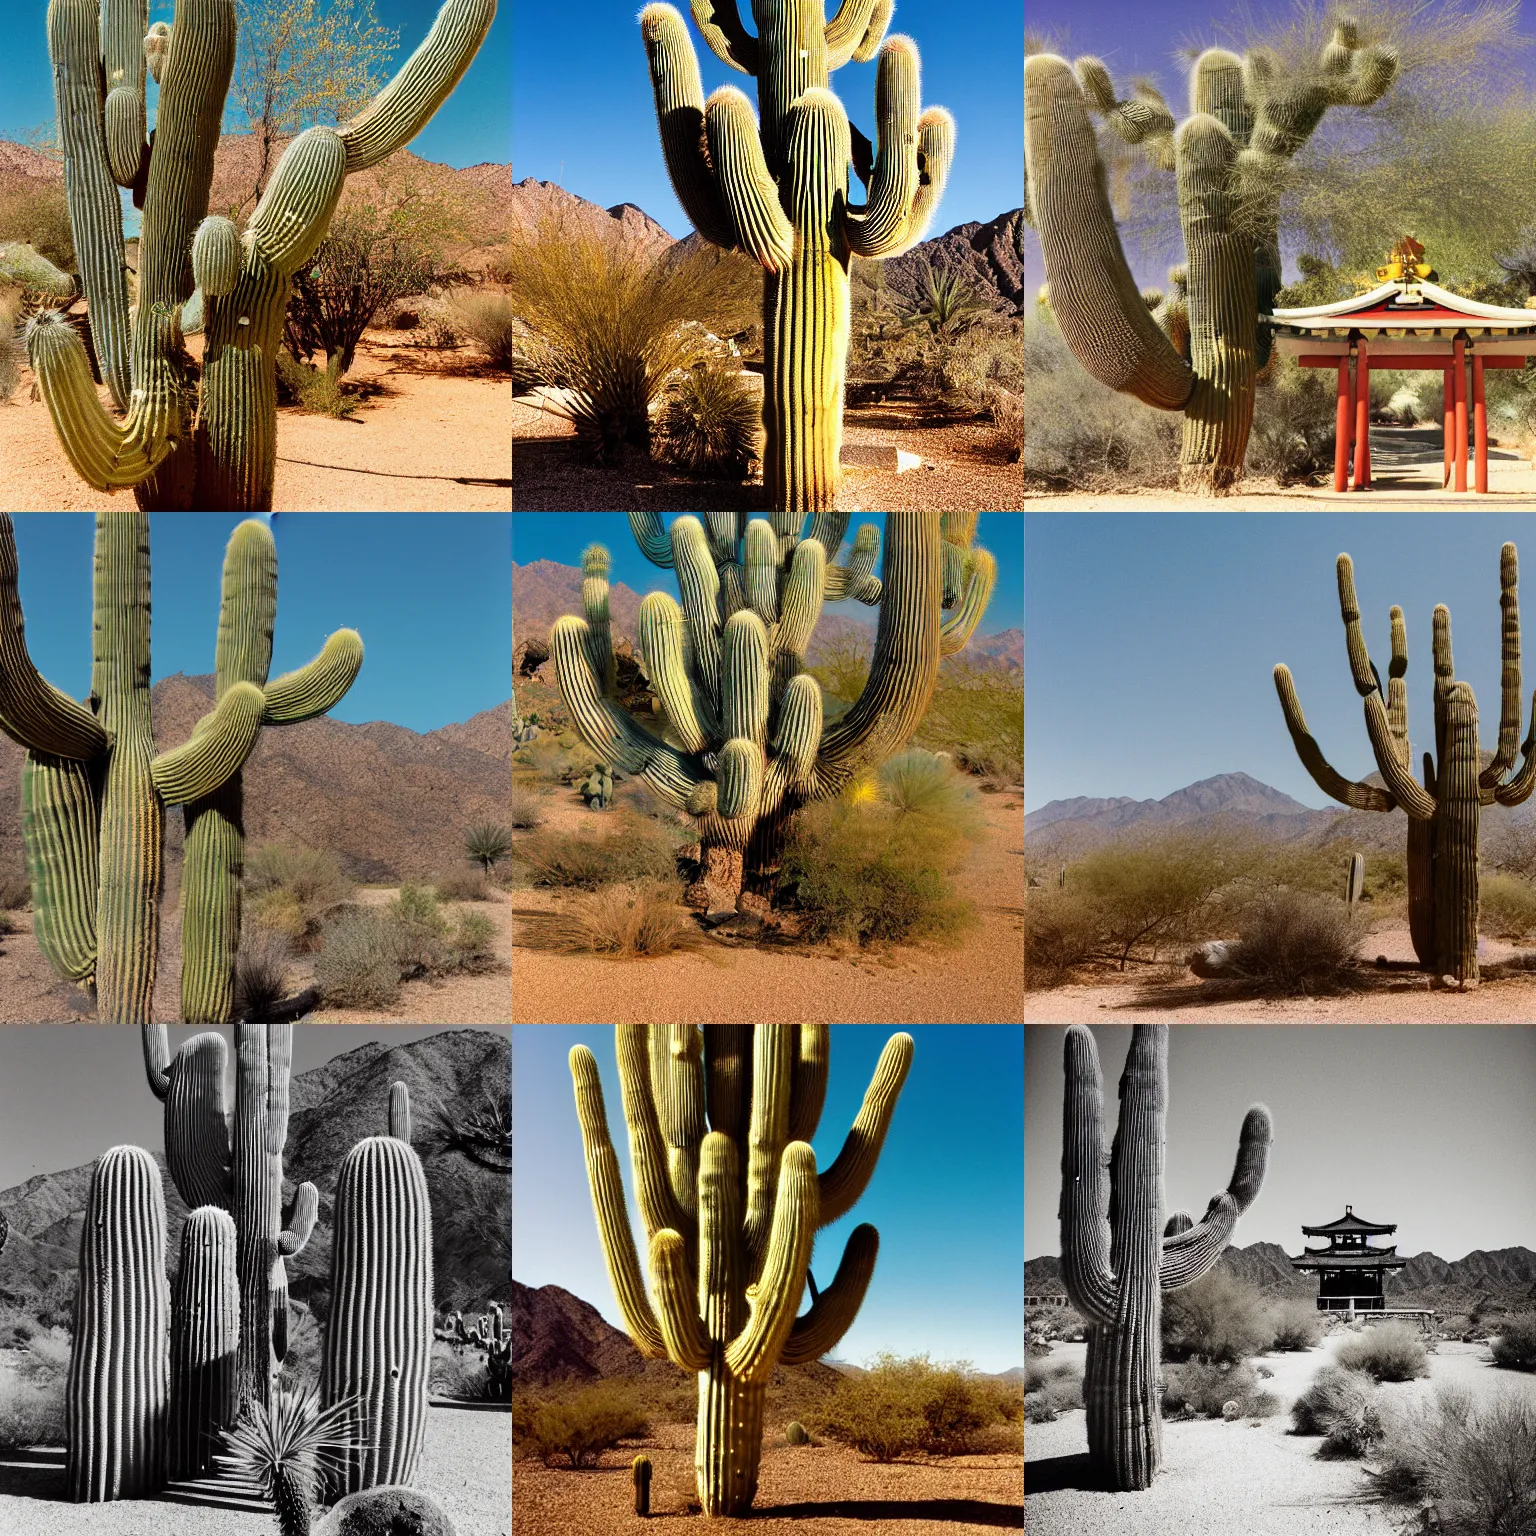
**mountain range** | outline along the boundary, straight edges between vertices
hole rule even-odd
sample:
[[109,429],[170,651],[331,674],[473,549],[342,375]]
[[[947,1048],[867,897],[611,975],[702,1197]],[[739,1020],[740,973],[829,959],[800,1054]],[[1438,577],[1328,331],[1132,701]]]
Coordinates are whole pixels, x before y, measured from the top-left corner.
[[[330,850],[354,879],[385,882],[428,877],[463,863],[462,831],[476,821],[504,821],[511,760],[510,701],[464,721],[422,734],[388,722],[350,724],[325,717],[297,725],[263,731],[244,771],[247,842],[290,841]],[[187,741],[196,722],[213,707],[214,678],[175,674],[156,683],[151,694],[156,740],[169,745]],[[23,749],[0,735],[0,870],[21,868],[23,860],[19,811]],[[183,836],[183,817],[173,810],[166,818],[167,854],[178,856]]]

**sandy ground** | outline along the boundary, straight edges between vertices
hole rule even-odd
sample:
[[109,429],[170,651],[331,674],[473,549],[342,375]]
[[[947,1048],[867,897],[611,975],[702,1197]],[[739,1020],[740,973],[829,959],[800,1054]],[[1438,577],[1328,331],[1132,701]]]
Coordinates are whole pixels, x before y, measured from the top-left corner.
[[[186,1505],[161,1500],[75,1505],[65,1499],[62,1450],[0,1452],[0,1536],[38,1536],[45,1532],[67,1532],[69,1536],[271,1536],[276,1524],[272,1514]],[[429,1408],[425,1444],[413,1486],[439,1499],[454,1522],[459,1536],[509,1536],[511,1415]]]
[[[388,1012],[353,1009],[328,1009],[307,1018],[308,1023],[395,1023],[465,1025],[509,1023],[510,987],[508,968],[480,976],[454,976],[440,982],[410,981],[403,984],[399,1002]],[[51,1023],[90,1020],[89,1002],[83,992],[57,979],[32,935],[30,912],[8,913],[21,931],[0,938],[0,1023]],[[180,967],[179,911],[173,890],[162,902],[160,956],[154,1003],[158,1022],[177,1023]],[[510,967],[512,956],[512,900],[507,893],[496,891],[490,901],[471,905],[490,916],[497,927],[496,954],[504,967]],[[289,979],[293,993],[312,981],[312,964],[299,956]],[[357,893],[358,902],[381,905],[399,894],[396,888],[366,888]]]
[[[1429,976],[1416,973],[1382,973],[1369,990],[1332,997],[1275,1000],[1221,999],[1219,992],[1187,972],[1171,983],[1110,971],[1097,980],[1028,993],[1024,1006],[1025,1022],[1060,1024],[1105,1022],[1106,1015],[1173,1022],[1356,1023],[1509,1023],[1536,1020],[1536,973],[1485,983],[1466,993],[1431,988]],[[1413,955],[1406,922],[1390,922],[1373,929],[1361,952],[1368,956],[1410,961]],[[1479,961],[1485,964],[1525,952],[1499,940],[1479,939]]]
[[[850,511],[881,511],[917,508],[948,510],[1019,510],[1025,507],[1022,464],[999,463],[987,444],[991,430],[987,425],[914,426],[896,405],[850,409],[845,416],[845,443],[851,446],[894,446],[921,455],[924,467],[902,473],[846,466],[837,506]],[[520,400],[512,404],[514,503],[519,510],[582,510],[594,507],[622,510],[715,510],[757,506],[762,488],[687,477],[638,455],[623,469],[601,470],[582,464],[573,450],[575,433],[569,421]]]
[[[862,1461],[853,1450],[832,1445],[788,1447],[774,1437],[764,1447],[753,1519],[705,1521],[710,1530],[764,1532],[803,1536],[984,1536],[996,1530],[1024,1530],[1022,1467],[1018,1453],[879,1465]],[[648,1522],[633,1514],[632,1458],[643,1450],[652,1460],[651,1518],[684,1516],[684,1505],[675,1485],[682,1479],[692,1488],[694,1431],[691,1425],[658,1425],[651,1437],[603,1455],[597,1468],[580,1472],[544,1468],[537,1460],[514,1463],[513,1536],[601,1536],[649,1530]]]
[[[1164,1423],[1164,1465],[1150,1491],[1114,1494],[1075,1487],[1087,1449],[1085,1413],[1072,1410],[1049,1424],[1026,1425],[1027,1519],[1031,1536],[1308,1536],[1351,1536],[1398,1531],[1401,1523],[1388,1508],[1372,1502],[1358,1462],[1317,1460],[1318,1438],[1291,1435],[1288,1408],[1348,1334],[1336,1332],[1314,1351],[1260,1357],[1274,1377],[1261,1384],[1282,1399],[1281,1412],[1262,1421],[1196,1420]],[[1440,1384],[1463,1384],[1478,1392],[1506,1390],[1536,1396],[1536,1379],[1492,1367],[1486,1346],[1441,1342],[1430,1358],[1431,1376],[1414,1382],[1383,1384],[1383,1395],[1402,1405],[1427,1399]],[[1086,1345],[1058,1345],[1051,1356],[1081,1363]]]
[[[801,953],[779,947],[727,947],[714,940],[698,951],[630,961],[544,953],[514,941],[512,985],[514,1022],[540,1023],[643,1022],[868,1022],[873,1023],[1020,1022],[1023,990],[1022,906],[1024,873],[1022,800],[1007,793],[981,797],[992,835],[977,846],[955,884],[979,911],[980,923],[955,947],[907,946],[886,956]],[[513,920],[527,932],[563,899],[557,892],[531,889],[514,891]],[[545,795],[549,827],[561,830],[591,822],[574,790]]]
[[[279,408],[276,476],[273,505],[276,510],[487,511],[511,508],[509,452],[510,385],[503,379],[478,373],[472,348],[438,351],[405,345],[407,333],[369,331],[359,348],[350,377],[378,388],[348,420],[307,414],[294,407]],[[97,493],[79,479],[63,455],[45,405],[34,398],[30,371],[23,369],[22,382],[10,404],[0,405],[0,510],[95,510],[128,504],[129,496]]]

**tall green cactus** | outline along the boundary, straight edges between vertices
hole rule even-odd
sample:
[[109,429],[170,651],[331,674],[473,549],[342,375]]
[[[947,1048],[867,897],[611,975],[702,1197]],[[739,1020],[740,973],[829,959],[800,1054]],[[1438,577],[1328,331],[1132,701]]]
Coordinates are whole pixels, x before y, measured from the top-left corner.
[[1089,1323],[1084,1395],[1091,1466],[1101,1485],[1116,1492],[1149,1488],[1161,1460],[1161,1417],[1159,1383],[1161,1291],[1184,1288],[1211,1270],[1227,1246],[1239,1216],[1255,1199],[1263,1180],[1272,1133],[1269,1110],[1256,1104],[1244,1116],[1235,1168],[1228,1187],[1213,1196],[1199,1224],[1184,1210],[1164,1219],[1168,1026],[1137,1024],[1119,1087],[1120,1111],[1113,1149],[1106,1158],[1101,1125],[1103,1109],[1102,1079],[1094,1037],[1085,1025],[1070,1026],[1065,1041],[1064,1143],[1060,1213],[1062,1281],[1069,1297]]
[[150,706],[150,560],[147,512],[99,512],[96,519],[92,686],[87,704],[80,705],[41,678],[27,655],[12,521],[0,512],[0,729],[28,750],[23,779],[23,824],[38,943],[60,976],[95,990],[100,1021],[137,1024],[149,1020],[157,963],[164,806],[183,805],[187,831],[182,890],[181,1021],[225,1023],[231,1016],[243,856],[241,771],[264,726],[296,723],[324,714],[345,695],[362,664],[362,642],[353,630],[338,630],[308,666],[268,682],[276,599],[276,556],[271,531],[255,520],[238,526],[227,549],[217,645],[216,705],[181,747],[156,752]]
[[[849,337],[851,257],[896,257],[923,239],[942,194],[953,153],[955,126],[949,112],[935,106],[920,112],[919,56],[910,38],[886,35],[894,0],[844,0],[828,22],[824,0],[752,0],[757,36],[745,31],[736,0],[692,0],[692,15],[706,43],[725,64],[758,80],[758,115],[742,90],[723,86],[705,100],[696,56],[682,15],[670,4],[647,4],[640,16],[665,161],[677,197],[700,235],[718,246],[746,251],[764,267],[765,475],[771,507],[784,512],[819,512],[833,508],[838,482],[844,378]],[[854,59],[864,63],[877,56],[877,148],[850,126],[843,105],[828,88],[830,74]],[[863,205],[849,202],[850,168],[868,187]]]
[[240,1293],[237,1266],[237,1232],[230,1212],[215,1206],[201,1206],[189,1214],[182,1228],[179,1265],[173,1293],[170,1351],[170,1414],[167,1447],[167,1473],[172,1480],[198,1476],[211,1466],[222,1433],[234,1425],[238,1409],[237,1354],[240,1335]]
[[1449,609],[1438,604],[1433,611],[1434,727],[1435,753],[1423,753],[1423,784],[1413,777],[1405,679],[1408,662],[1404,618],[1400,606],[1390,608],[1391,658],[1385,690],[1364,642],[1350,556],[1337,557],[1337,582],[1352,679],[1363,700],[1367,734],[1385,787],[1348,780],[1331,767],[1309,730],[1288,666],[1276,665],[1273,676],[1288,729],[1300,759],[1323,792],[1354,809],[1386,812],[1401,807],[1409,817],[1407,849],[1410,935],[1419,964],[1434,975],[1465,986],[1478,982],[1477,935],[1479,898],[1478,841],[1482,805],[1519,805],[1536,789],[1536,696],[1527,735],[1521,742],[1521,669],[1517,550],[1513,543],[1504,543],[1500,560],[1502,676],[1498,748],[1481,771],[1477,705],[1471,686],[1454,678]]
[[[1393,48],[1361,45],[1358,22],[1343,17],[1313,68],[1290,71],[1267,49],[1253,49],[1242,57],[1215,47],[1200,54],[1191,69],[1191,114],[1180,126],[1156,88],[1141,82],[1130,99],[1120,99],[1101,59],[1037,54],[1025,61],[1025,132],[1027,204],[1040,239],[1047,274],[1050,307],[1073,354],[1095,379],[1156,407],[1184,413],[1180,487],[1201,494],[1225,493],[1241,476],[1253,412],[1256,375],[1270,357],[1270,336],[1257,317],[1270,311],[1281,281],[1277,217],[1286,164],[1307,141],[1331,105],[1370,106],[1392,86],[1399,65]],[[1187,259],[1173,282],[1181,297],[1151,313],[1124,258],[1089,112],[1126,144],[1139,145],[1155,166],[1174,172]]]
[[704,1025],[616,1025],[618,1064],[638,1202],[646,1226],[651,1295],[642,1279],[594,1056],[584,1045],[572,1048],[570,1062],[596,1221],[625,1330],[647,1358],[666,1358],[700,1377],[695,1462],[698,1497],[708,1516],[739,1516],[749,1511],[757,1487],[766,1385],[775,1365],[817,1361],[838,1343],[858,1313],[874,1269],[879,1233],[866,1223],[851,1233],[835,1278],[797,1319],[816,1233],[851,1210],[873,1174],[914,1051],[911,1036],[896,1033],[888,1042],[839,1157],[820,1175],[811,1145],[824,1103],[829,1065],[827,1025]]
[[[664,735],[635,719],[614,696],[614,660],[609,629],[607,550],[595,545],[584,555],[584,618],[559,618],[551,635],[558,685],[579,733],[600,759],[642,779],[669,803],[690,813],[701,834],[702,896],[711,908],[735,904],[746,875],[756,884],[774,867],[785,825],[800,805],[837,796],[857,772],[900,749],[913,736],[933,694],[941,655],[964,648],[987,606],[997,574],[993,556],[973,546],[978,514],[911,512],[888,513],[883,580],[873,575],[879,540],[872,524],[861,528],[846,564],[835,564],[851,514],[817,513],[805,538],[798,512],[750,519],[740,512],[677,517],[667,533],[658,513],[629,514],[639,547],[654,564],[676,570],[683,606],[664,593],[650,593],[641,605],[639,636]],[[824,602],[845,598],[881,608],[870,678],[854,708],[824,730],[821,689],[804,662]]]
[[96,1502],[149,1495],[163,1483],[169,1378],[168,1331],[170,1300],[165,1271],[166,1221],[161,1176],[153,1158],[141,1148],[121,1145],[106,1152],[93,1169],[83,1224],[66,1405],[68,1488],[73,1502]]
[[334,1498],[375,1487],[410,1483],[421,1451],[427,1418],[428,1382],[433,1331],[431,1211],[424,1171],[410,1143],[409,1095],[405,1083],[394,1083],[389,1099],[389,1133],[356,1143],[343,1161],[337,1180],[333,1221],[331,1312],[327,1332],[321,1390],[326,1407],[358,1398],[364,1441],[335,1461],[332,1480]]
[[[347,175],[373,166],[414,138],[457,84],[490,28],[497,0],[446,0],[425,40],[374,100],[346,126],[308,128],[287,147],[244,232],[208,208],[215,154],[236,48],[235,0],[176,0],[173,23],[147,26],[147,0],[50,0],[47,23],[72,234],[101,368],[121,420],[98,401],[81,338],[56,312],[45,311],[28,323],[29,356],[64,452],[81,477],[101,491],[133,486],[141,508],[259,510],[271,508],[275,459],[275,366],[292,279],[323,241]],[[136,307],[130,309],[118,187],[130,187],[143,212]],[[182,343],[188,304],[200,312],[206,341],[200,373]],[[145,63],[160,88],[155,129],[146,142]]]

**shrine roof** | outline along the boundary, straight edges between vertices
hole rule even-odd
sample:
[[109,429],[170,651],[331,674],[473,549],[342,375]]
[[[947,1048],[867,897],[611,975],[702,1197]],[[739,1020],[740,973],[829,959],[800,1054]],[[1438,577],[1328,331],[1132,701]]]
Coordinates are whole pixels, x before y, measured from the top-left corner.
[[1316,1256],[1357,1255],[1390,1257],[1396,1253],[1396,1244],[1379,1247],[1370,1246],[1343,1248],[1331,1246],[1326,1249],[1304,1248],[1303,1253],[1307,1256]]
[[1536,309],[1512,308],[1480,302],[1454,293],[1427,280],[1410,281],[1389,280],[1369,291],[1326,305],[1274,309],[1271,318],[1278,329],[1312,334],[1347,329],[1404,331],[1409,332],[1469,328],[1504,332],[1536,330]]
[[1377,1268],[1394,1269],[1406,1266],[1408,1259],[1386,1256],[1380,1253],[1368,1253],[1342,1251],[1330,1254],[1314,1255],[1309,1252],[1289,1260],[1296,1269],[1373,1269]]
[[1395,1232],[1397,1224],[1375,1224],[1353,1215],[1352,1206],[1346,1206],[1345,1215],[1329,1223],[1316,1226],[1302,1226],[1303,1235],[1314,1235],[1325,1236],[1335,1233],[1369,1233],[1384,1234]]

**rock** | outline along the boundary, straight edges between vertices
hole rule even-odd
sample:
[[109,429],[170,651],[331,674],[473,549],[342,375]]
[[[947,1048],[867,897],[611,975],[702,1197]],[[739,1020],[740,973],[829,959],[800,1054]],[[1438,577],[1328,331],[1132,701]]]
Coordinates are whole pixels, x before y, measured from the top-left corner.
[[845,466],[893,470],[898,473],[907,472],[921,467],[923,462],[919,455],[893,446],[879,445],[855,445],[843,444],[840,454],[840,463]]
[[1242,974],[1232,962],[1232,953],[1234,946],[1230,941],[1214,940],[1202,944],[1190,952],[1186,962],[1196,976],[1202,979],[1239,979]]
[[384,1486],[346,1496],[314,1527],[313,1536],[458,1536],[454,1525],[440,1505],[428,1495],[406,1487]]

